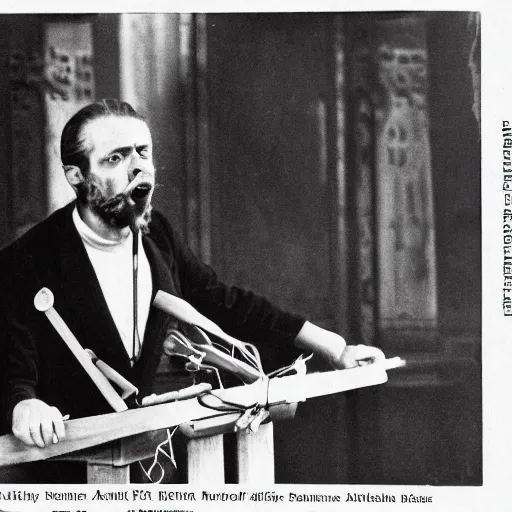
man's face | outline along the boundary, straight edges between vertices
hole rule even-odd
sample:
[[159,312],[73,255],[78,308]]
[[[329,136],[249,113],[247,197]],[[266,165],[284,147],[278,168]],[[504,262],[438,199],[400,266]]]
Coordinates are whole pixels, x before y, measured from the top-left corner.
[[152,140],[148,126],[144,121],[129,117],[102,117],[89,122],[83,127],[82,136],[89,156],[89,170],[82,185],[77,188],[78,199],[106,223],[117,228],[131,227],[137,229],[146,227],[150,217],[152,192],[154,188],[155,176],[152,153]]

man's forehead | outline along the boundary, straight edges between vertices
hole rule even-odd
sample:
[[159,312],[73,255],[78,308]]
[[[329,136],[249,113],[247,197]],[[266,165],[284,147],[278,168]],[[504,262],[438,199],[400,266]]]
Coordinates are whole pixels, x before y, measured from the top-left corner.
[[137,145],[151,145],[151,136],[150,131],[146,123],[142,120],[130,117],[118,117],[110,116],[98,118],[88,122],[84,127],[82,133],[82,137],[85,143],[91,150],[96,149],[102,151],[123,147]]

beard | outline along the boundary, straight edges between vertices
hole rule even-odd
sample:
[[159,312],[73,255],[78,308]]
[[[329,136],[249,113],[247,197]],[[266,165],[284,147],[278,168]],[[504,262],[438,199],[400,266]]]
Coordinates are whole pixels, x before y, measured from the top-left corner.
[[77,188],[77,200],[96,214],[107,224],[118,229],[122,229],[128,226],[134,232],[140,230],[144,234],[148,234],[152,208],[151,204],[152,185],[134,186],[132,181],[125,190],[112,197],[107,197],[88,175],[83,182]]

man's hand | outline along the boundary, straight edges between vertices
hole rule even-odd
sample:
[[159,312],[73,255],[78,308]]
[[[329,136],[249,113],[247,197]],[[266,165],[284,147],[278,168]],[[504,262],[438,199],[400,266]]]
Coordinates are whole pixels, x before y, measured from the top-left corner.
[[64,421],[61,413],[56,407],[52,407],[40,400],[36,399],[28,399],[20,402],[16,405],[13,411],[12,424],[12,431],[15,437],[19,439],[27,445],[43,448],[57,442],[65,437]]
[[375,362],[385,360],[385,355],[381,350],[375,347],[363,345],[347,345],[341,356],[338,360],[330,360],[331,364],[337,369],[344,369],[371,364]]
[[377,361],[385,359],[383,352],[375,347],[363,345],[346,345],[345,339],[337,334],[319,327],[307,321],[301,330],[298,334],[295,340],[295,345],[302,349],[309,350],[325,358],[335,369],[343,369],[370,364]]

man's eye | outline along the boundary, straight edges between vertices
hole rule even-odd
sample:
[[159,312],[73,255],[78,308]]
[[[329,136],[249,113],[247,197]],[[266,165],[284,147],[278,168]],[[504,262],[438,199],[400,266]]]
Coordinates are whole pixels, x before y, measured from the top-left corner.
[[147,149],[143,149],[138,152],[141,157],[145,159],[148,158],[149,154],[149,150]]
[[108,163],[115,164],[121,161],[121,159],[120,155],[116,154],[109,156],[108,160]]

